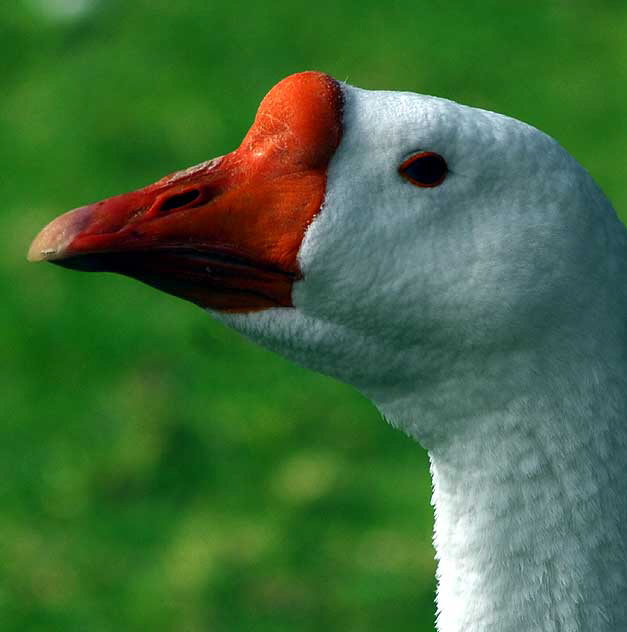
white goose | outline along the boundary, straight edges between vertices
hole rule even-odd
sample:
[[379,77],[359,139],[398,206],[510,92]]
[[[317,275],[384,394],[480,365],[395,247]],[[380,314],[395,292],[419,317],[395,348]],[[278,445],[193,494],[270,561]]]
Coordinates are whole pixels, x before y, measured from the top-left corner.
[[217,318],[264,345],[304,365],[346,381],[367,395],[388,420],[428,448],[431,461],[438,574],[438,628],[440,632],[627,631],[627,241],[625,228],[589,174],[552,139],[532,127],[500,115],[417,94],[364,91],[338,82],[321,72],[293,75],[275,86],[262,103],[254,123],[238,151],[168,177],[146,188],[65,214],[43,229],[30,248],[30,260],[51,260],[69,267],[113,271],[130,275],[208,308]]

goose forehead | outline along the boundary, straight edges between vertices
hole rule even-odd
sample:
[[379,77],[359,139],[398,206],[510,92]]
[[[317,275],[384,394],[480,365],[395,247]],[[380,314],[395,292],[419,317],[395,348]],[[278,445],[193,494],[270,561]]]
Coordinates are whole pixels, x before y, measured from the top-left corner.
[[469,160],[475,160],[479,154],[484,164],[493,163],[499,170],[515,161],[520,167],[522,162],[543,160],[545,156],[553,157],[558,149],[563,159],[566,155],[552,138],[531,125],[502,114],[457,103],[448,99],[408,92],[382,91],[370,91],[343,84],[344,105],[343,118],[343,138],[338,152],[343,162],[358,161],[366,148],[373,152],[367,159],[383,163],[391,157],[402,157],[419,150],[431,150],[443,154],[451,166]]
[[446,140],[456,127],[452,119],[465,115],[465,108],[445,99],[408,92],[378,91],[366,90],[346,85],[344,89],[344,130],[347,142],[396,146],[415,139],[420,139],[425,141]]

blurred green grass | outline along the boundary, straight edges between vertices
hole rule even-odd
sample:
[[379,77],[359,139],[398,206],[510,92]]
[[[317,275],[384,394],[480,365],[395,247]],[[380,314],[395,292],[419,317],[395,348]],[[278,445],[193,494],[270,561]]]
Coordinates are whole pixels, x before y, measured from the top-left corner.
[[211,322],[201,310],[124,278],[85,275],[24,263],[28,242],[42,224],[61,211],[149,183],[164,174],[234,149],[245,132],[264,93],[285,74],[314,67],[362,87],[419,91],[506,113],[534,124],[560,140],[589,169],[625,217],[624,155],[627,148],[627,6],[619,2],[461,2],[320,2],[313,6],[282,2],[237,5],[202,1],[33,0],[8,4],[0,10],[0,49],[4,60],[0,109],[4,242],[0,255],[0,354],[0,617],[2,630],[155,630],[432,630],[434,589],[427,458],[420,448],[384,424],[370,404],[347,387],[294,366]]

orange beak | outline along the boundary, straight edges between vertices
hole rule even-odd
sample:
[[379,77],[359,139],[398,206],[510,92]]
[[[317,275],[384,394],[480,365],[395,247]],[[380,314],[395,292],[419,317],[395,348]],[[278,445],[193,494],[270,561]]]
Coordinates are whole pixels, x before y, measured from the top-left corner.
[[33,241],[27,257],[32,261],[46,260],[73,269],[116,272],[126,275],[207,308],[231,312],[246,312],[275,307],[291,307],[292,284],[302,276],[296,259],[305,231],[323,204],[328,165],[340,141],[342,95],[338,82],[323,73],[305,72],[288,77],[274,87],[262,101],[253,124],[239,148],[232,153],[166,177],[149,186],[65,213],[48,224]]

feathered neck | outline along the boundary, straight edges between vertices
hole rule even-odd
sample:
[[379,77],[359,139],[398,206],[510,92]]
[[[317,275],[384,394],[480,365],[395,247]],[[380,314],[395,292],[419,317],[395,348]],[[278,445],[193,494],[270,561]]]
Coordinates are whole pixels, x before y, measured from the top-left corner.
[[[438,562],[438,631],[443,632],[530,632],[534,631],[611,632],[627,629],[627,502],[627,377],[625,373],[625,324],[618,318],[603,320],[609,328],[587,325],[588,337],[568,329],[542,341],[535,349],[494,355],[481,366],[475,358],[461,365],[467,370],[453,368],[450,379],[379,406],[387,417],[422,442],[429,451],[434,490],[435,527],[434,540]],[[453,410],[448,400],[457,402]]]

